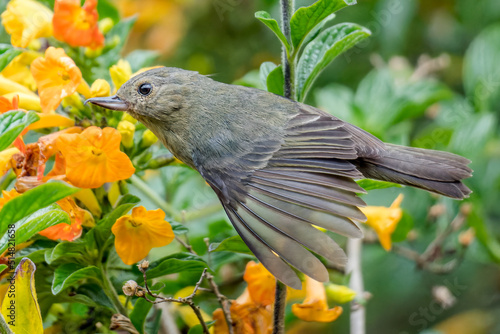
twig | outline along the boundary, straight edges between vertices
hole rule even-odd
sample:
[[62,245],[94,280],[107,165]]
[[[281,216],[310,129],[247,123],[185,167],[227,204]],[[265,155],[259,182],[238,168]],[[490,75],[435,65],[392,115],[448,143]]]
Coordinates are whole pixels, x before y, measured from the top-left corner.
[[[204,276],[209,283],[212,289],[211,291],[215,294],[221,306],[226,322],[228,326],[229,334],[234,334],[233,322],[230,311],[230,302],[228,298],[220,292],[219,288],[214,279],[213,275],[207,272],[204,272]],[[187,242],[176,236],[176,240],[193,255],[198,255],[193,249],[191,245]]]
[[280,334],[285,332],[284,316],[285,314],[286,302],[287,290],[285,285],[277,280],[276,281],[275,298],[273,318],[273,334]]
[[351,274],[349,285],[350,288],[356,292],[356,299],[351,302],[350,329],[350,334],[365,334],[366,330],[365,325],[365,308],[363,304],[365,294],[363,281],[361,260],[362,252],[362,239],[348,239],[347,243],[348,265],[348,270]]

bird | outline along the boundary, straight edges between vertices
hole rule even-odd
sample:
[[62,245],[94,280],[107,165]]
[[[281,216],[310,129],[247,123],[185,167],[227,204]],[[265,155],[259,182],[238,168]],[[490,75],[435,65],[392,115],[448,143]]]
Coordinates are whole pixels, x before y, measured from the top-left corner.
[[174,156],[200,173],[217,195],[230,221],[241,238],[262,264],[281,282],[295,289],[301,289],[301,282],[296,270],[320,282],[328,281],[328,272],[315,253],[341,268],[346,264],[347,258],[342,248],[317,226],[352,239],[364,236],[359,224],[367,219],[359,208],[367,205],[358,195],[366,192],[354,180],[366,178],[386,181],[414,187],[456,199],[466,198],[472,192],[461,180],[471,177],[470,160],[451,153],[385,143],[373,135],[322,110],[260,89],[222,83],[193,71],[161,66],[136,75],[123,84],[113,96],[92,98],[85,101],[101,107],[127,112],[151,130]]

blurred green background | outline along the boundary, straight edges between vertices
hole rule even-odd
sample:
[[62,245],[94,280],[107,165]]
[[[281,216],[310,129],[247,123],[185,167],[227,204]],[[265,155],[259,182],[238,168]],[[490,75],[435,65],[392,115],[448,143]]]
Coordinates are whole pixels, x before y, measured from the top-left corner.
[[[358,0],[358,5],[343,9],[332,23],[356,22],[372,30],[372,37],[342,55],[323,73],[308,97],[307,102],[366,129],[388,142],[449,151],[463,155],[473,161],[474,177],[466,182],[474,192],[468,202],[466,225],[450,234],[435,257],[436,264],[441,265],[453,259],[460,263],[456,269],[444,274],[419,269],[416,263],[393,252],[386,253],[378,243],[366,243],[363,255],[364,286],[372,295],[367,305],[367,332],[388,334],[419,333],[500,333],[500,271],[498,265],[500,261],[500,136],[498,118],[500,111],[500,1],[496,0],[403,0]],[[126,50],[145,49],[158,50],[160,57],[153,63],[184,68],[211,75],[215,80],[259,86],[258,68],[263,61],[280,62],[280,45],[270,31],[254,17],[254,11],[265,10],[279,18],[279,2],[275,0],[171,0],[116,1],[123,16],[140,13]],[[215,197],[195,172],[181,166],[164,168],[159,176],[158,191],[179,210],[185,209],[192,243],[202,251],[204,237],[209,236],[211,242],[220,241],[235,233],[220,211]],[[372,191],[364,197],[369,205],[389,205],[401,191],[405,196],[402,206],[406,212],[401,240],[407,238],[397,244],[421,252],[453,219],[463,204],[409,188],[391,188]],[[223,291],[235,299],[241,291],[242,256],[220,253],[217,267],[224,280]],[[287,328],[292,332],[348,333],[349,307],[345,304],[343,317],[331,324],[307,324],[288,319]],[[446,286],[457,300],[446,309],[432,292],[434,286]],[[458,235],[469,228],[475,232],[475,238],[464,253]],[[296,6],[307,5],[314,1],[297,1]],[[199,212],[206,207],[205,214],[190,216],[190,212]],[[166,290],[177,291],[173,282]],[[186,277],[185,281],[193,281],[197,277]],[[183,279],[176,279],[176,283],[182,286]],[[156,250],[159,258],[164,251]]]

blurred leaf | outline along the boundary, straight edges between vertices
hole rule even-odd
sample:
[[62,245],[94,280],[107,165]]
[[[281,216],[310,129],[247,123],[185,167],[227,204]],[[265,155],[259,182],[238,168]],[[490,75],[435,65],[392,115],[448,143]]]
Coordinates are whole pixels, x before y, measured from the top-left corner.
[[[60,208],[57,204],[53,204],[45,208],[41,209],[15,223],[15,243],[18,245],[26,241],[41,231],[54,225],[61,223],[70,223],[70,219],[67,213]],[[4,245],[0,247],[0,253],[7,249],[7,242]]]
[[296,10],[292,17],[290,22],[292,43],[294,48],[297,48],[305,38],[309,32],[315,28],[319,24],[333,13],[347,6],[356,4],[355,0],[320,0],[308,7],[302,7]]
[[134,50],[127,55],[125,59],[130,63],[133,73],[143,68],[149,67],[153,65],[160,55],[158,51],[150,50]]
[[269,92],[282,96],[284,96],[284,81],[283,70],[281,65],[278,65],[274,70],[270,72],[267,78],[266,85]]
[[[151,263],[147,272],[147,276],[148,280],[162,276],[182,272],[197,272],[201,273],[204,269],[208,267],[206,263],[199,257],[192,254],[186,253],[176,253]],[[142,274],[137,282],[142,284]]]
[[260,67],[259,72],[261,84],[265,87],[267,86],[267,79],[269,75],[273,70],[277,68],[277,65],[272,62],[263,62]]
[[[23,259],[16,268],[14,278],[15,293],[6,295],[2,305],[1,312],[7,322],[12,321],[14,325],[9,325],[11,329],[20,334],[39,334],[43,333],[43,322],[35,288],[35,281],[34,276],[36,268],[35,264],[30,259]],[[10,311],[14,309],[13,313]]]
[[4,150],[14,142],[14,141],[21,133],[27,126],[39,120],[39,116],[33,111],[27,112],[20,110],[14,111],[9,111],[0,115],[0,151]]
[[296,88],[299,101],[303,101],[305,98],[314,81],[324,68],[334,60],[338,55],[352,47],[358,42],[370,36],[370,32],[364,27],[350,23],[342,23],[326,29],[322,32],[306,46],[300,58],[297,66],[296,81]]
[[468,95],[474,102],[477,109],[483,111],[492,111],[500,107],[500,67],[497,60],[500,59],[500,24],[496,24],[486,29],[477,36],[470,46],[465,55],[463,71],[464,81],[464,85]]
[[254,70],[247,73],[242,77],[234,81],[233,84],[247,87],[251,87],[265,90],[266,88],[262,83],[260,79],[260,72],[256,70]]
[[170,221],[172,222],[169,222],[175,235],[180,235],[189,232],[189,229],[184,225],[180,223],[175,221]]
[[362,179],[362,180],[355,181],[359,184],[358,185],[367,191],[378,189],[393,188],[391,187],[401,188],[402,186],[398,184],[390,182],[374,180],[370,179]]
[[210,244],[209,248],[209,252],[227,251],[241,253],[249,255],[253,255],[253,254],[248,247],[243,241],[239,235],[237,235],[228,238],[219,243],[214,243]]
[[67,263],[69,264],[64,264],[56,268],[54,272],[54,278],[52,284],[52,293],[55,295],[67,288],[75,284],[79,281],[85,279],[89,279],[93,280],[98,283],[102,282],[103,279],[102,274],[100,269],[94,266],[90,266],[84,267],[80,265],[73,263]]
[[456,128],[451,138],[449,147],[451,151],[461,154],[467,157],[472,157],[476,156],[483,151],[487,142],[494,134],[497,122],[497,119],[494,114],[488,113],[489,114],[484,113],[482,114],[478,114],[472,115]]
[[3,264],[1,264],[0,267],[0,273],[6,269],[7,267],[7,265]]
[[19,48],[16,48],[11,45],[7,44],[0,44],[0,73],[12,60],[23,52],[23,49]]
[[315,90],[314,95],[316,101],[316,105],[320,108],[341,119],[344,121],[351,123],[357,123],[356,116],[353,106],[354,94],[350,88],[334,83],[322,88]]
[[112,19],[114,23],[116,23],[120,20],[120,16],[117,8],[108,0],[99,0],[97,3],[97,10],[99,15],[99,19],[102,19],[107,17]]
[[403,210],[403,215],[395,230],[391,236],[392,243],[393,242],[401,242],[405,240],[406,240],[408,233],[410,232],[414,225],[413,219],[411,215],[407,212]]
[[255,13],[255,17],[263,23],[270,29],[272,30],[285,47],[285,50],[286,48],[288,55],[290,52],[290,46],[286,38],[280,28],[276,20],[271,17],[270,14],[264,11],[260,11]]
[[484,214],[482,206],[480,199],[476,198],[472,206],[472,210],[467,220],[468,225],[474,229],[476,236],[479,241],[486,249],[491,257],[496,263],[500,263],[500,244],[496,238],[487,227],[484,218]]
[[[201,324],[197,324],[189,329],[188,334],[202,334],[204,333],[203,328]],[[208,321],[210,322],[205,322],[206,325],[209,329],[214,325],[215,321]]]
[[149,312],[152,308],[153,304],[149,302],[142,298],[139,298],[136,302],[132,311],[129,318],[134,326],[141,334],[145,333],[144,328],[145,322]]
[[7,229],[7,226],[14,223],[38,210],[47,206],[78,191],[79,189],[61,181],[49,181],[46,183],[38,186],[24,193],[20,196],[12,199],[6,203],[0,213],[0,235],[3,235]]

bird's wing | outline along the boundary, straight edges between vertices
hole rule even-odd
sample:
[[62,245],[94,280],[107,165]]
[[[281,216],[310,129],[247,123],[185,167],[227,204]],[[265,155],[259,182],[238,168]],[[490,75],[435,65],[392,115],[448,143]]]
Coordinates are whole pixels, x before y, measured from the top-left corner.
[[[319,281],[329,280],[326,268],[309,250],[322,256],[340,266],[345,265],[346,257],[342,249],[330,238],[314,226],[321,227],[345,236],[357,238],[362,237],[362,232],[355,222],[367,219],[357,207],[366,205],[356,194],[365,191],[352,180],[363,176],[350,161],[358,158],[356,135],[346,129],[346,123],[316,109],[304,106],[287,124],[285,135],[281,140],[262,138],[255,141],[252,151],[239,157],[236,165],[249,167],[236,173],[232,171],[226,173],[224,167],[208,170],[198,169],[217,193],[233,225],[244,241],[264,266],[280,280],[289,286],[300,289],[301,283],[291,266]],[[267,161],[264,167],[254,169],[255,165],[262,166],[262,160]]]

